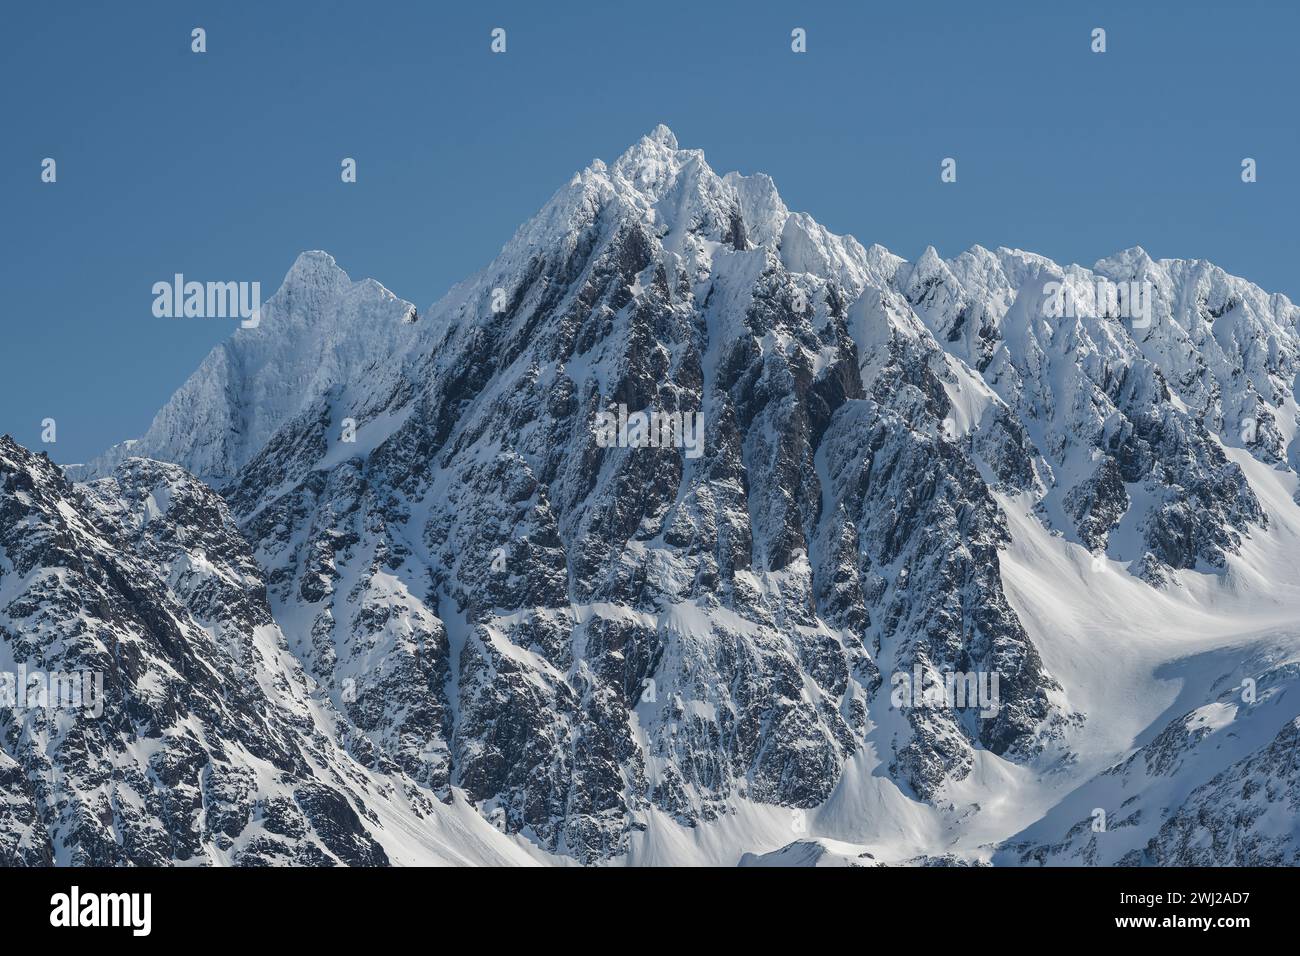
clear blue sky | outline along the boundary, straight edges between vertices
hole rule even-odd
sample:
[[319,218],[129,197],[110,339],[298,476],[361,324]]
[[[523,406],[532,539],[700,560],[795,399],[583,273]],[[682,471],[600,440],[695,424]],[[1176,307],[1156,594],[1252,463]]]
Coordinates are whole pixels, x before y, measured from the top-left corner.
[[[1296,2],[761,3],[743,2],[566,3],[168,2],[5,4],[0,27],[0,258],[5,328],[0,343],[0,430],[62,462],[83,460],[115,441],[137,435],[212,346],[234,330],[232,320],[155,319],[150,286],[179,272],[201,280],[260,280],[268,297],[301,249],[326,248],[354,278],[370,275],[423,309],[493,256],[518,225],[592,157],[611,159],[660,121],[672,126],[683,146],[703,148],[715,170],[768,171],[787,202],[831,227],[913,259],[930,243],[948,257],[974,244],[1014,246],[1085,264],[1136,243],[1157,257],[1203,257],[1298,301],[1300,168],[1295,47],[1300,25]],[[958,159],[958,184],[940,184],[939,162]],[[40,420],[58,420],[58,444],[40,444]],[[342,157],[358,159],[358,184],[340,182]],[[506,28],[508,53],[491,55],[489,31]],[[1241,184],[1240,161],[1258,160],[1259,183]],[[207,29],[208,53],[190,53],[190,30]],[[1107,29],[1108,53],[1090,53],[1090,30]],[[790,52],[790,30],[808,30],[808,53]],[[58,183],[40,183],[40,162],[57,159]]]

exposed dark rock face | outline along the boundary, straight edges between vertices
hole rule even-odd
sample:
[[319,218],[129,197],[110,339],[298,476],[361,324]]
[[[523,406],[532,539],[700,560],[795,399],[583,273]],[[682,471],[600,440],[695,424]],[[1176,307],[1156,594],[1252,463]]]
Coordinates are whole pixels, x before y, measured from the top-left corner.
[[[7,437],[0,438],[0,626],[6,659],[44,673],[94,672],[102,676],[102,711],[41,705],[0,711],[0,864],[157,865],[186,862],[384,863],[387,858],[349,807],[356,769],[312,721],[304,677],[284,645],[267,603],[263,575],[221,497],[175,465],[127,458],[113,477],[75,488],[47,458],[27,452]],[[278,839],[261,836],[264,805],[273,800],[306,821]]]
[[1065,495],[1064,506],[1075,522],[1079,537],[1090,550],[1104,550],[1109,534],[1120,522],[1130,506],[1131,501],[1124,484],[1120,467],[1115,458],[1108,456],[1103,458],[1093,474]]

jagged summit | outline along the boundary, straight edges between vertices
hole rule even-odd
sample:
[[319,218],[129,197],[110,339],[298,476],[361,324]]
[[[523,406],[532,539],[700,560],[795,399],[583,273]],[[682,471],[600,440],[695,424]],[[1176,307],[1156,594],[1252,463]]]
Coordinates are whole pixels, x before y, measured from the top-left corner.
[[644,138],[674,150],[678,148],[678,141],[675,135],[667,125],[660,123]]
[[284,284],[297,285],[321,285],[329,287],[337,287],[350,282],[350,278],[329,253],[321,250],[309,250],[300,253],[284,278]]
[[611,167],[612,171],[634,185],[647,179],[645,165],[666,164],[679,167],[687,161],[696,160],[703,161],[703,152],[697,149],[685,150],[679,149],[677,138],[667,126],[662,123],[623,152]]

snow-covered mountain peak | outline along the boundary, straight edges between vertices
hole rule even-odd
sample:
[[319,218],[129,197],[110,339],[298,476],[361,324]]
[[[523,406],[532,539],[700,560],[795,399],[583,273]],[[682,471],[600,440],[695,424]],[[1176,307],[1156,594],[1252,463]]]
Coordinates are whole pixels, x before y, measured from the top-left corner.
[[834,235],[805,213],[790,213],[768,174],[716,173],[700,149],[682,149],[669,128],[660,125],[610,163],[597,159],[573,176],[512,238],[484,271],[462,283],[428,310],[435,324],[492,323],[491,301],[527,282],[540,261],[568,256],[583,248],[597,248],[636,231],[655,244],[671,275],[710,275],[718,253],[762,251],[789,270],[830,278],[853,296],[870,282],[888,283],[902,260],[878,246],[869,253],[853,237]]
[[924,316],[948,309],[956,304],[961,297],[961,285],[945,260],[940,257],[934,246],[928,246],[912,265],[910,273],[902,284],[901,290],[913,307]]
[[746,227],[747,237],[757,245],[768,245],[774,243],[779,237],[789,215],[789,211],[779,195],[774,180],[764,172],[745,175],[732,171],[723,177],[725,183],[735,190]]
[[1134,275],[1140,274],[1154,267],[1156,263],[1143,247],[1135,245],[1103,258],[1093,265],[1093,270],[1100,273],[1107,274],[1123,272]]
[[678,141],[675,135],[667,125],[660,123],[644,138],[666,147],[671,150],[676,150],[678,147]]
[[412,304],[399,299],[374,278],[367,277],[354,281],[329,253],[319,250],[301,252],[286,275],[279,288],[268,302],[258,329],[265,329],[264,335],[280,338],[291,338],[300,334],[325,335],[335,334],[334,326],[338,326],[337,334],[348,336],[351,323],[395,320],[404,324],[414,321]]
[[300,253],[283,279],[282,286],[302,290],[310,289],[337,290],[351,283],[350,277],[337,263],[333,256],[322,250],[309,250]]
[[326,396],[338,396],[358,387],[371,391],[381,389],[399,373],[400,358],[424,332],[413,304],[400,299],[372,278],[353,282],[328,253],[313,251],[300,254],[275,294],[262,304],[257,327],[239,329],[206,357],[196,371],[157,414],[145,435],[132,444],[121,443],[87,464],[68,471],[74,479],[106,476],[126,455],[184,462],[188,469],[217,486],[235,474],[282,426]]
[[[610,163],[595,160],[552,196],[488,264],[421,315],[373,281],[352,282],[324,252],[301,255],[255,329],[241,331],[209,357],[129,453],[176,461],[221,491],[135,459],[77,493],[113,542],[132,538],[150,546],[161,582],[196,598],[214,582],[265,586],[266,610],[310,684],[344,751],[418,801],[465,806],[502,838],[579,860],[737,857],[736,846],[763,852],[789,844],[788,809],[809,812],[809,842],[826,836],[893,860],[936,851],[978,857],[1054,804],[1059,791],[1111,765],[1175,703],[1155,674],[1184,650],[1165,619],[1212,642],[1234,634],[1247,591],[1273,627],[1300,599],[1268,569],[1293,564],[1299,532],[1295,391],[1300,341],[1291,304],[1202,261],[1156,260],[1133,248],[1087,268],[1015,249],[973,247],[948,260],[930,246],[912,263],[787,210],[768,175],[719,174],[661,127]],[[897,705],[887,685],[897,674],[999,676],[997,712]],[[603,435],[599,414],[618,407],[681,419],[649,445]],[[1099,280],[1152,282],[1140,315],[1107,302]],[[228,557],[215,576],[199,560],[208,524]],[[1045,285],[1064,280],[1073,295],[1064,315],[1046,309]],[[27,504],[20,474],[8,500],[17,515]],[[741,836],[713,838],[714,821]],[[389,832],[424,832],[406,819]]]
[[913,265],[911,274],[906,285],[909,290],[934,281],[948,281],[954,279],[946,261],[938,253],[934,245],[928,245]]
[[703,156],[699,150],[680,150],[677,138],[667,126],[660,124],[623,152],[612,166],[614,173],[633,183],[645,179],[648,171],[645,167],[663,164],[679,167],[688,159]]

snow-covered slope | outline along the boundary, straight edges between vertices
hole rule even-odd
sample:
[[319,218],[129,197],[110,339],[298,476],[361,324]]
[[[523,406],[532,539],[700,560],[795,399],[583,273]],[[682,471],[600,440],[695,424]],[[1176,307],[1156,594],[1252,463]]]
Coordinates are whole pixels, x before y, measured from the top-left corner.
[[[1156,261],[1133,249],[1084,269],[1013,250],[973,250],[946,261],[930,248],[914,263],[828,232],[806,215],[788,212],[767,176],[719,175],[660,126],[611,164],[593,161],[522,227],[489,266],[421,314],[371,281],[352,283],[324,253],[303,254],[253,330],[241,330],[207,359],[138,441],[76,472],[83,478],[158,468],[125,455],[174,461],[220,490],[265,588],[269,620],[337,747],[368,774],[440,813],[471,814],[508,853],[555,861],[654,863],[913,863],[1090,861],[1225,862],[1294,856],[1300,834],[1285,824],[1286,740],[1300,707],[1282,691],[1300,643],[1300,591],[1288,571],[1300,556],[1295,393],[1300,347],[1296,307],[1204,262]],[[1124,772],[1125,785],[1147,794],[1144,826],[1102,852],[1071,843],[1077,803],[1117,797],[1099,782],[1170,728],[1208,722],[1237,736],[1214,757],[1193,747],[1174,783]],[[606,447],[597,414],[618,408],[703,415],[703,455],[678,447]],[[899,706],[896,678],[960,674],[998,678],[997,708]],[[1220,802],[1260,821],[1257,857],[1194,830]],[[366,825],[382,847],[442,837],[448,858],[483,856],[402,817],[393,834],[378,815]],[[1255,674],[1260,701],[1236,710],[1208,695]],[[1127,298],[1096,307],[1099,280],[1150,290],[1140,316]],[[124,506],[94,483],[79,493],[111,516]],[[1053,282],[1071,289],[1068,315],[1047,308]],[[1229,799],[1227,767],[1259,784]],[[190,585],[174,569],[162,575],[180,599]]]

